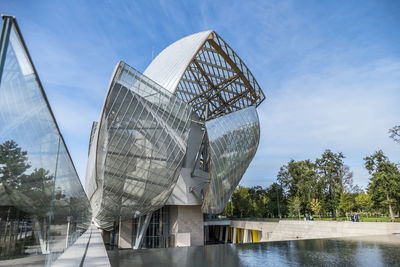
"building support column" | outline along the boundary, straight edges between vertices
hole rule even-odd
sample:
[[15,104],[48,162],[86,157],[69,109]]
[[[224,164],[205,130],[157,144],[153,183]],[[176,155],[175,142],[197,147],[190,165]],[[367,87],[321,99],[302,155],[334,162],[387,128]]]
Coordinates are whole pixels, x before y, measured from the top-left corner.
[[219,241],[223,241],[223,230],[224,226],[219,226]]
[[225,244],[229,243],[228,242],[229,228],[229,226],[225,226]]
[[243,238],[242,243],[247,243],[247,241],[248,237],[247,239],[248,231],[247,229],[243,229],[243,236],[242,240]]
[[235,227],[233,227],[233,238],[232,243],[236,243],[237,235],[237,228]]
[[132,248],[136,250],[137,249],[141,248],[143,239],[146,231],[150,222],[151,216],[152,218],[152,213],[145,215],[144,222],[142,222],[144,216],[139,217],[139,221],[137,229],[138,232],[137,233],[135,243],[133,247]]

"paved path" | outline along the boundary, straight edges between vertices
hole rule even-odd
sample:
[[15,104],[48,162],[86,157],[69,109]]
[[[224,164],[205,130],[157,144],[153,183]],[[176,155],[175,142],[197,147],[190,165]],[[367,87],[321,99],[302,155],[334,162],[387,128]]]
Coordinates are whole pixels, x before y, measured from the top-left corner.
[[93,266],[100,267],[111,267],[104,244],[102,239],[101,234],[95,225],[91,225],[87,231],[70,247],[54,262],[52,266],[57,267],[70,267],[85,266],[89,267]]

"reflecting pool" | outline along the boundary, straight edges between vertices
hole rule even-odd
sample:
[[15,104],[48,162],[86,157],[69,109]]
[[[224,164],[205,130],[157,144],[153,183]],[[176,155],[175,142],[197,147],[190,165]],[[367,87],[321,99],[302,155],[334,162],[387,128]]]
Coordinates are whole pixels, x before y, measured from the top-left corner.
[[108,251],[112,267],[135,266],[205,266],[209,267],[214,266],[398,266],[400,261],[400,236],[392,235],[390,236],[382,236],[354,239],[326,239],[304,240],[271,242],[267,243],[239,244],[215,245],[200,247],[193,247],[158,249],[151,249],[134,251],[132,250],[112,250]]

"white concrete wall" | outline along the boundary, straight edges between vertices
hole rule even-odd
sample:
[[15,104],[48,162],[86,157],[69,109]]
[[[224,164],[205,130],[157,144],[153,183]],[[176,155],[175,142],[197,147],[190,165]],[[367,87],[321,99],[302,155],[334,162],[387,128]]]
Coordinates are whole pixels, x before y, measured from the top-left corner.
[[269,240],[282,240],[305,239],[327,238],[348,237],[375,235],[387,235],[395,233],[400,233],[400,223],[369,222],[359,222],[337,221],[280,221],[272,233],[272,235]]
[[287,240],[307,239],[328,238],[353,237],[361,236],[382,235],[387,235],[395,233],[400,233],[400,223],[368,222],[329,221],[285,221],[273,222],[239,221],[231,221],[231,227],[252,230],[257,230],[262,232],[261,242]]

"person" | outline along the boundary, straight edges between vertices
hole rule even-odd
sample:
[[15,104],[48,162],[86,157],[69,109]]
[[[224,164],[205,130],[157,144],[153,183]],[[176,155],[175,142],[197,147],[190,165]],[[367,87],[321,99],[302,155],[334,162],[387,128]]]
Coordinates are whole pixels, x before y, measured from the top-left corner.
[[359,216],[360,215],[356,214],[356,222],[359,222]]
[[354,222],[354,215],[351,215],[351,221]]
[[314,216],[310,215],[310,220],[313,221],[313,217]]

